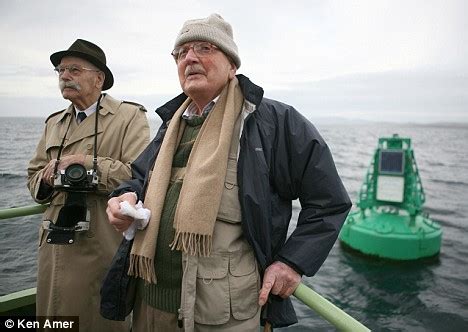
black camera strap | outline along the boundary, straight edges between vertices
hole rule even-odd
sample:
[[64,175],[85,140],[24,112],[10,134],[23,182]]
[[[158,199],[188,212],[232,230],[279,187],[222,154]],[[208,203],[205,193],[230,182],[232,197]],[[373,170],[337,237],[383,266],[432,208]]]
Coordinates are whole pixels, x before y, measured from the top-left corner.
[[56,161],[55,163],[54,172],[53,174],[56,174],[58,170],[58,166],[60,162],[60,159],[62,151],[64,146],[64,142],[65,142],[68,131],[70,127],[73,117],[74,116],[70,117],[70,121],[69,122],[60,146],[59,149]]
[[96,107],[95,118],[95,127],[94,142],[93,161],[93,174],[96,174],[97,172],[97,142],[98,122],[98,115],[100,108],[100,103],[102,96],[102,94],[101,94],[98,99]]

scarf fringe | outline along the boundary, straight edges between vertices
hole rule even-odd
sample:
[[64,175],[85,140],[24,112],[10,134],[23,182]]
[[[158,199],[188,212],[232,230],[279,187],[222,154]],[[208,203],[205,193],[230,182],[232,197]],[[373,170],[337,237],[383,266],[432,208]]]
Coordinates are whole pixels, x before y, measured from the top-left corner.
[[130,261],[128,273],[129,276],[141,278],[145,280],[146,282],[156,284],[157,280],[154,268],[154,263],[153,259],[135,254],[130,254]]
[[172,250],[178,250],[183,252],[189,255],[196,256],[202,256],[206,257],[210,256],[212,249],[212,234],[200,234],[184,232],[177,232],[172,243],[171,242],[170,246]]

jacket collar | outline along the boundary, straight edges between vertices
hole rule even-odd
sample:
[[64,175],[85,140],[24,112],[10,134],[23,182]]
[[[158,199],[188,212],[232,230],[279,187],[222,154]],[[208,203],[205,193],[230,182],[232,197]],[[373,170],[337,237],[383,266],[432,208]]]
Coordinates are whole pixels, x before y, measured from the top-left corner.
[[[116,100],[105,93],[102,96],[100,104],[99,114],[104,116],[110,113],[114,114],[120,103],[120,101]],[[58,117],[56,123],[63,121],[66,117],[70,116],[74,116],[74,108],[73,104],[70,104],[66,110]]]
[[241,74],[237,74],[239,75],[236,75],[239,81],[239,84],[245,99],[256,106],[257,109],[263,98],[264,92],[263,88],[251,82],[249,78]]
[[[251,82],[249,78],[241,74],[236,75],[237,79],[238,77],[240,87],[245,99],[249,102],[253,104],[258,108],[262,100],[264,92],[263,88]],[[162,106],[156,109],[156,113],[160,116],[164,123],[171,119],[174,114],[184,101],[188,98],[186,94],[182,93]]]

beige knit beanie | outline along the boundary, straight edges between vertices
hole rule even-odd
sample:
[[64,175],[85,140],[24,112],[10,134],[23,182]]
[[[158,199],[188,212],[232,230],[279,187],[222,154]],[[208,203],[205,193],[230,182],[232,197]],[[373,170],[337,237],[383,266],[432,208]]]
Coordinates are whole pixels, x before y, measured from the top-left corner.
[[238,54],[238,49],[233,39],[233,33],[231,25],[227,22],[218,14],[212,14],[206,18],[189,20],[185,22],[177,37],[174,47],[177,47],[188,42],[197,41],[207,41],[218,47],[229,57],[233,60],[233,61],[238,69],[242,63]]

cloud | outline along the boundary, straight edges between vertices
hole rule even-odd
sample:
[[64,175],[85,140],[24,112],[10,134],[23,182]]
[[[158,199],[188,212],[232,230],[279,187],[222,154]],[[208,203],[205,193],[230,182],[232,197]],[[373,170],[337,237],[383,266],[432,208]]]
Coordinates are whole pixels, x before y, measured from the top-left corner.
[[271,97],[286,101],[291,104],[307,117],[312,118],[332,116],[336,117],[357,118],[376,121],[417,122],[432,122],[436,121],[455,122],[468,122],[468,75],[463,72],[428,67],[409,71],[393,71],[347,75],[315,82],[307,82],[291,85],[290,90],[274,90],[270,93]]
[[[0,97],[12,100],[35,98],[42,100],[61,99],[49,59],[50,53],[68,48],[76,38],[84,38],[95,42],[105,50],[109,66],[115,76],[115,84],[110,93],[125,99],[143,100],[153,104],[164,96],[171,96],[180,92],[175,65],[170,54],[177,33],[185,19],[206,16],[216,11],[232,24],[242,60],[240,71],[264,87],[268,94],[287,97],[286,102],[293,103],[297,100],[302,104],[336,110],[339,115],[345,107],[350,116],[368,115],[366,109],[379,109],[382,114],[390,118],[397,112],[411,112],[421,108],[434,115],[446,105],[443,113],[457,117],[461,109],[467,108],[465,95],[455,96],[454,73],[468,73],[468,38],[464,32],[468,30],[468,21],[464,18],[468,5],[465,1],[416,0],[412,1],[301,1],[279,2],[272,5],[269,0],[225,2],[216,0],[200,1],[100,1],[82,0],[78,5],[62,1],[45,0],[0,2],[0,31],[3,43],[0,55]],[[435,88],[416,78],[423,74],[426,67],[435,74],[427,79],[443,79],[452,89]],[[14,102],[6,109],[2,108],[3,115],[13,115],[19,112]],[[461,87],[466,88],[464,79]]]

